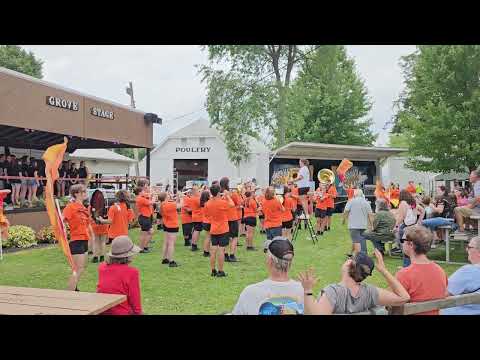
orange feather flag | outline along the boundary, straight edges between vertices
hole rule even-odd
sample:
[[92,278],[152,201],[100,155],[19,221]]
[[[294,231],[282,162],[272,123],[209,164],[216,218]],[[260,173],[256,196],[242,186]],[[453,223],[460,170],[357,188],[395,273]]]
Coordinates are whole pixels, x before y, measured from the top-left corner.
[[45,162],[45,172],[47,180],[45,191],[45,200],[47,212],[57,240],[62,249],[74,274],[76,269],[68,242],[67,236],[61,215],[60,209],[56,205],[54,198],[54,183],[59,177],[58,169],[63,160],[64,155],[67,147],[68,140],[65,136],[64,143],[51,146],[46,150],[42,157]]

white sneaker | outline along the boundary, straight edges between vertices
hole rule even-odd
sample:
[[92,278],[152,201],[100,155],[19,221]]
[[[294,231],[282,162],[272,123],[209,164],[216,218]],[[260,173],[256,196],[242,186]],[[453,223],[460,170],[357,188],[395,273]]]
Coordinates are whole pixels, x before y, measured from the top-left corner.
[[301,213],[303,214],[299,215],[298,219],[302,220],[306,219],[305,214]]

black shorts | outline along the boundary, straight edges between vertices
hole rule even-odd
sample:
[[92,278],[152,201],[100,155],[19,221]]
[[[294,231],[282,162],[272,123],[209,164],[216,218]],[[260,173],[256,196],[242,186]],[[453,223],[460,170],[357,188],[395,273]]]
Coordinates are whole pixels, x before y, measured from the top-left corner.
[[291,220],[286,222],[282,222],[282,228],[285,229],[291,229],[293,226],[293,219]]
[[138,222],[141,228],[141,231],[150,231],[152,228],[152,221],[151,217],[146,217],[142,215],[141,214],[138,218]]
[[88,241],[84,240],[76,240],[69,242],[69,244],[70,250],[72,255],[79,255],[84,254],[88,252]]
[[203,230],[207,232],[209,232],[211,228],[211,224],[209,223],[202,223]]
[[306,195],[310,190],[310,188],[308,187],[304,187],[302,188],[298,188],[298,194],[301,195]]
[[193,231],[193,223],[185,223],[187,224],[182,224],[182,231],[184,236],[187,235],[191,235]]
[[201,222],[193,222],[193,225],[194,231],[201,232],[203,229],[203,223]]
[[229,234],[230,238],[237,238],[239,233],[239,227],[238,220],[234,221],[229,221]]
[[225,234],[210,235],[212,247],[213,246],[217,246],[224,247],[228,246],[229,242],[229,233],[223,233]]
[[334,208],[327,208],[326,216],[330,217],[332,216],[334,212]]
[[257,221],[256,217],[246,217],[248,218],[244,218],[244,221],[245,225],[252,227],[256,227],[257,225]]
[[179,227],[171,228],[164,226],[163,225],[163,229],[165,232],[172,233],[178,233],[179,229]]
[[325,218],[327,215],[327,210],[316,208],[315,211],[315,217],[318,218]]

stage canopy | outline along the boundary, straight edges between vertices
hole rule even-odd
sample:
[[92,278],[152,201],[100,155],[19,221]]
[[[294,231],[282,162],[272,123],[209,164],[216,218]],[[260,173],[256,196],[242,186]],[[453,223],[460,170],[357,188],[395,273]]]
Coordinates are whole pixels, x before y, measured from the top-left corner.
[[385,158],[405,152],[407,149],[402,148],[380,147],[355,146],[349,145],[325,144],[319,143],[292,142],[278,149],[271,153],[271,158],[300,158],[334,160],[341,160],[344,158],[354,161],[380,161]]

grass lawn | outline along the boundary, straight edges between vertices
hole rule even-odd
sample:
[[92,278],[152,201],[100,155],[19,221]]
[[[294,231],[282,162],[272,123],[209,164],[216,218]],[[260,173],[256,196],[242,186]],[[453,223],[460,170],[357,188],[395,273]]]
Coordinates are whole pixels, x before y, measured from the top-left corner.
[[[226,263],[225,270],[228,276],[224,278],[214,278],[210,276],[209,261],[200,250],[194,253],[183,245],[183,237],[178,236],[175,258],[181,266],[175,269],[161,264],[161,247],[163,240],[163,232],[156,231],[154,237],[153,252],[149,254],[138,254],[132,263],[141,271],[142,302],[145,314],[217,314],[232,310],[241,291],[246,285],[263,280],[267,275],[264,264],[264,254],[261,250],[265,235],[257,234],[254,242],[259,251],[246,253],[245,246],[240,247],[237,256],[239,263]],[[60,289],[66,289],[69,268],[60,248],[45,248],[6,254],[0,265],[0,285]],[[339,281],[341,266],[345,260],[345,254],[350,252],[351,242],[346,226],[342,225],[339,215],[334,215],[332,230],[324,235],[315,247],[307,236],[308,231],[302,230],[295,243],[295,256],[291,273],[293,278],[300,272],[313,265],[319,278],[315,293],[319,292],[322,287]],[[97,264],[89,263],[79,285],[80,291],[95,292],[97,275]],[[386,257],[385,262],[390,271],[394,274],[401,265],[401,259]],[[366,281],[384,288],[386,283],[380,274],[374,270],[373,276]],[[450,276],[459,266],[440,264]],[[135,243],[138,239],[138,229],[133,229],[130,234]],[[200,249],[203,242],[203,235],[200,240]],[[241,243],[245,245],[245,240],[241,237]],[[369,242],[369,253],[373,252]]]

